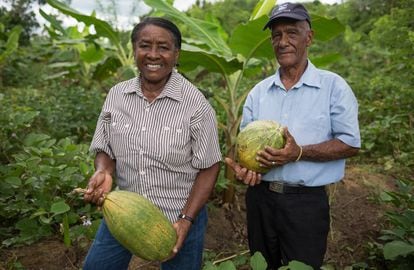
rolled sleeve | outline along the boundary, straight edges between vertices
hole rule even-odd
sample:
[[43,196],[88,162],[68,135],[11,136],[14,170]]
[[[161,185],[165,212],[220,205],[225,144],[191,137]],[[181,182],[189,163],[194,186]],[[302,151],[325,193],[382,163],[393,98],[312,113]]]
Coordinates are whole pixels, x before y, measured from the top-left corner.
[[110,112],[106,112],[102,111],[99,117],[93,138],[89,149],[91,153],[105,152],[111,159],[115,159],[115,157],[111,149],[109,142],[109,127],[111,119],[111,114]]

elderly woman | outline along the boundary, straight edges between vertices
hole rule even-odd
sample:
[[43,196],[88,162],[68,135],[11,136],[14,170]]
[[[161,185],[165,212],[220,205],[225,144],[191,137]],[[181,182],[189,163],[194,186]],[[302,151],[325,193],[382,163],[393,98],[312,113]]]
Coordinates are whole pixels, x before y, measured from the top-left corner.
[[[108,94],[100,115],[90,149],[96,154],[95,163],[96,171],[89,181],[88,190],[84,197],[85,201],[101,205],[103,201],[102,195],[112,189],[114,175],[119,189],[136,192],[146,197],[159,207],[171,222],[176,230],[178,238],[170,259],[161,264],[161,269],[201,269],[203,244],[207,221],[206,203],[214,187],[218,175],[221,156],[218,140],[215,112],[199,90],[175,70],[179,56],[181,44],[181,33],[174,23],[162,18],[150,17],[136,25],[131,34],[135,61],[139,71],[138,77],[116,84]],[[127,269],[132,254],[118,243],[110,233],[103,220],[86,258],[84,269]]]

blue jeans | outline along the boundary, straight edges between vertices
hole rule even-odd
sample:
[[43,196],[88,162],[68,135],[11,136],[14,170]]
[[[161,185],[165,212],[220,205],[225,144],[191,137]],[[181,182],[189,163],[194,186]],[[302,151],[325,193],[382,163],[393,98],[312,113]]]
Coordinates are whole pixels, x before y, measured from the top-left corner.
[[[112,236],[107,227],[107,226],[103,219],[98,230],[92,245],[86,257],[83,270],[120,270],[127,269],[132,256],[132,254],[126,249]],[[207,212],[206,207],[203,207],[194,222],[181,249],[175,257],[161,264],[161,270],[197,270],[201,269],[202,258],[204,239],[207,223]]]

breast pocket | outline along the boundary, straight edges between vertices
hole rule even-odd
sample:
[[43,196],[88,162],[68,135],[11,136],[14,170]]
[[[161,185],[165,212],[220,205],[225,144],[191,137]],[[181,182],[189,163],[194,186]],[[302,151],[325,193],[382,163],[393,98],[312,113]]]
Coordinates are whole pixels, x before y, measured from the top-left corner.
[[189,129],[182,126],[177,126],[163,125],[159,131],[160,136],[158,141],[159,151],[160,157],[167,162],[172,164],[176,164],[184,161],[189,154],[191,150],[191,139],[189,133]]
[[[313,144],[322,142],[326,140],[330,137],[331,132],[331,128],[330,119],[326,116],[321,114],[316,116],[310,117],[303,117],[299,120],[295,126],[294,134],[301,134],[301,139],[302,137],[301,144]],[[303,136],[304,133],[307,136]]]
[[116,157],[122,157],[126,155],[131,152],[132,142],[131,137],[132,131],[132,124],[126,121],[116,120],[118,119],[113,119],[109,125],[109,139],[110,145],[115,156]]

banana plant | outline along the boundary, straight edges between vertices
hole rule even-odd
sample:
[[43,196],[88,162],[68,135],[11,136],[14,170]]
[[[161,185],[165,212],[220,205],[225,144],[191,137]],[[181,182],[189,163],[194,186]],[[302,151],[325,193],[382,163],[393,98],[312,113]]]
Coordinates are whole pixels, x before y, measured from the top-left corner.
[[[135,68],[130,46],[122,43],[119,32],[117,31],[108,23],[95,17],[95,12],[90,15],[85,15],[73,9],[60,1],[54,0],[47,0],[48,4],[62,13],[75,19],[76,20],[85,24],[84,30],[80,32],[76,26],[66,28],[53,16],[48,14],[40,8],[39,13],[49,22],[50,26],[46,28],[50,36],[53,40],[53,44],[60,47],[64,50],[66,48],[72,48],[76,53],[77,58],[64,59],[51,65],[50,68],[64,68],[62,72],[56,73],[49,78],[53,78],[65,75],[72,69],[75,69],[80,65],[85,77],[92,78],[99,81],[105,79],[112,73],[121,70],[128,73],[130,77],[135,75]],[[95,33],[91,31],[92,25]]]
[[[205,72],[212,72],[220,74],[225,82],[224,86],[218,86],[214,92],[213,97],[225,112],[226,121],[218,124],[225,134],[225,155],[234,159],[236,140],[241,119],[240,109],[248,93],[248,87],[245,87],[243,80],[248,72],[257,74],[263,70],[256,68],[275,59],[268,31],[261,31],[268,19],[268,14],[277,1],[273,0],[261,0],[255,7],[250,17],[246,23],[235,28],[229,39],[224,39],[221,33],[225,30],[219,25],[213,22],[192,18],[174,8],[169,1],[161,0],[143,0],[147,5],[154,9],[157,15],[165,15],[186,25],[194,35],[192,39],[184,36],[182,49],[180,55],[180,64],[179,68],[183,73],[200,69]],[[316,33],[315,39],[327,40],[344,31],[344,27],[335,19],[330,19],[312,14],[313,22],[312,26]],[[230,183],[224,193],[223,202],[232,203],[234,198],[234,175],[227,167],[224,174]]]

